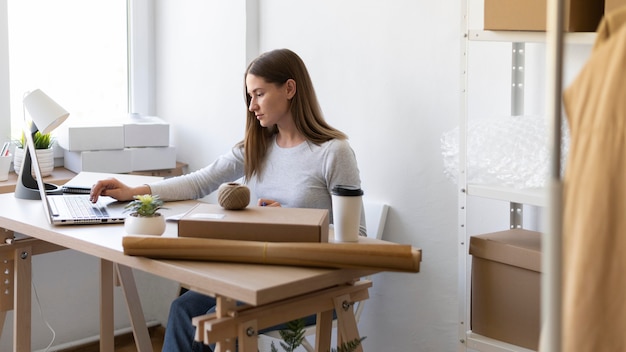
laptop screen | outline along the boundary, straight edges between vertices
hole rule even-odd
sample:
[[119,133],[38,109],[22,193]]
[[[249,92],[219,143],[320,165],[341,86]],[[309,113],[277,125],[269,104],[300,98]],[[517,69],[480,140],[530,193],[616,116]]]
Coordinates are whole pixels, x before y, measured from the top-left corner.
[[27,159],[29,156],[32,163],[32,168],[34,172],[38,190],[49,222],[51,222],[50,217],[50,208],[46,198],[46,187],[44,183],[39,164],[34,143],[32,136],[27,130],[24,134],[26,139],[27,147],[24,154],[24,161],[22,164],[22,173],[32,171],[26,169],[27,165]]

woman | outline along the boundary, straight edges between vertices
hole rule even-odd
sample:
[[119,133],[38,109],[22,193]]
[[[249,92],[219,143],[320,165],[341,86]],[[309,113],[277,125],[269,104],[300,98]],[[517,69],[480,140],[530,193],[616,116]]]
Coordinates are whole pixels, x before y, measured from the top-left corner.
[[[305,65],[298,55],[286,48],[262,54],[250,63],[245,74],[245,95],[248,109],[246,120],[245,138],[228,153],[223,155],[210,165],[193,173],[138,187],[129,187],[115,179],[100,180],[92,189],[91,197],[94,202],[101,195],[110,196],[119,200],[131,200],[134,195],[147,194],[158,194],[164,200],[199,199],[218,189],[221,184],[242,178],[259,198],[257,205],[328,209],[332,219],[331,189],[338,184],[360,186],[360,179],[356,159],[345,134],[327,124],[322,115],[311,80]],[[173,302],[170,310],[163,351],[210,351],[209,347],[193,341],[195,329],[190,318],[205,314],[215,308],[215,299],[189,290]],[[362,215],[360,233],[365,236],[365,223]]]

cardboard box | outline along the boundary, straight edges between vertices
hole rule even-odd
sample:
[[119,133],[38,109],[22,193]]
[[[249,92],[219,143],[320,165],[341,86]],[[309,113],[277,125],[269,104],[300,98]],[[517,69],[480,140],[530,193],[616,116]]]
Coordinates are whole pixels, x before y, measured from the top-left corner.
[[123,123],[124,133],[124,147],[165,147],[169,146],[169,124],[163,120],[155,116],[139,116],[130,118]]
[[541,233],[520,229],[511,230],[470,237],[470,252],[472,256],[471,303],[471,330],[475,333],[526,348],[534,350],[538,349],[540,329],[540,301]]
[[[546,24],[547,0],[485,0],[484,5],[484,30],[509,30],[532,31],[545,31],[547,26]],[[603,15],[604,9],[604,5],[603,1],[593,0],[565,0],[564,30],[570,32],[595,32]]]
[[118,150],[124,148],[124,130],[122,124],[111,124],[109,125],[87,126],[80,126],[76,125],[65,128],[60,128],[57,136],[57,140],[60,146],[64,149],[73,152],[84,151],[107,150]]
[[118,173],[128,173],[132,171],[132,153],[128,150],[119,150],[87,151],[78,152],[64,151],[64,167],[76,173],[83,171],[95,172]]
[[328,242],[329,222],[328,209],[315,209],[249,206],[242,210],[226,210],[215,204],[205,204],[201,203],[194,207],[179,220],[178,227],[178,237],[200,237],[204,238],[280,242]]
[[605,13],[608,13],[621,7],[626,6],[626,0],[605,0]]
[[176,149],[173,147],[146,147],[142,148],[126,148],[132,153],[132,171],[140,171],[164,169],[171,169],[176,167]]

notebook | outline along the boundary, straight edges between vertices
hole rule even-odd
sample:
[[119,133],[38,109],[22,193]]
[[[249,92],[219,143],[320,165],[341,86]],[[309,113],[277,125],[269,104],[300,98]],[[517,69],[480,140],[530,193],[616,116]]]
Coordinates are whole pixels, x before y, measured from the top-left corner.
[[[47,194],[45,185],[42,178],[36,154],[31,152],[35,150],[32,139],[26,134],[32,162],[33,169],[35,173],[38,188],[44,208],[50,224],[57,225],[86,224],[123,223],[127,215],[124,208],[128,202],[119,202],[110,197],[101,196],[96,204],[91,202],[88,194]],[[79,189],[86,190],[98,180],[110,177],[115,177],[129,185],[139,185],[161,180],[161,177],[91,173],[85,173],[81,172],[73,179],[68,182],[67,190]]]

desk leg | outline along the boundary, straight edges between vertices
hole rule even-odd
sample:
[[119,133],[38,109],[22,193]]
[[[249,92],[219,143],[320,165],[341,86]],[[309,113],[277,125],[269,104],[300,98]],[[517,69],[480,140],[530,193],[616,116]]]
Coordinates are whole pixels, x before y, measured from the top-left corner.
[[[229,312],[234,310],[236,307],[236,301],[226,297],[217,295],[216,298],[216,314],[217,318],[221,318],[229,316]],[[234,339],[228,339],[224,341],[216,341],[216,352],[222,352],[233,351],[235,350],[236,342]]]
[[[345,294],[334,298],[335,310],[337,314],[337,336],[338,344],[345,342],[349,342],[359,338],[359,333],[353,309],[349,295]],[[356,347],[355,352],[363,352],[362,344]]]
[[114,297],[113,293],[114,287],[114,272],[113,263],[107,260],[101,259],[100,288],[100,352],[114,352]]
[[2,333],[3,329],[6,318],[6,311],[0,311],[0,336]]
[[31,284],[32,268],[31,264],[32,250],[30,246],[15,249],[14,260],[15,269],[14,276],[14,330],[14,351],[31,351]]
[[131,268],[118,264],[116,264],[118,275],[125,297],[127,307],[138,352],[152,352],[152,346],[141,304],[133,274]]
[[329,351],[331,343],[332,337],[332,330],[333,310],[318,313],[317,318],[315,344],[317,351]]
[[257,320],[255,319],[250,321],[242,322],[238,327],[238,336],[239,350],[242,352],[258,351],[258,337]]

